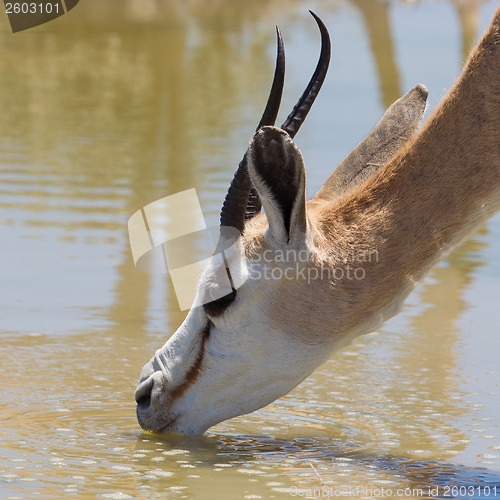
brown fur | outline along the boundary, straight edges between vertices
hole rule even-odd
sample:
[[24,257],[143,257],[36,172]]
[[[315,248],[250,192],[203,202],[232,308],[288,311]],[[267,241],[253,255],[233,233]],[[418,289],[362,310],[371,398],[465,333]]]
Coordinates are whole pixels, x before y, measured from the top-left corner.
[[[309,234],[317,261],[309,265],[346,266],[345,257],[355,251],[377,249],[379,259],[362,264],[367,276],[361,280],[319,281],[311,284],[295,281],[274,284],[268,300],[269,316],[278,325],[290,325],[290,333],[308,337],[308,342],[329,342],[324,333],[334,331],[339,338],[349,333],[369,331],[396,312],[400,304],[417,282],[431,267],[500,206],[500,7],[489,29],[470,58],[460,78],[418,135],[378,172],[361,185],[333,200],[314,199],[307,203]],[[265,216],[259,216],[246,226],[244,238],[247,255],[251,259],[268,247],[263,235],[266,225]]]

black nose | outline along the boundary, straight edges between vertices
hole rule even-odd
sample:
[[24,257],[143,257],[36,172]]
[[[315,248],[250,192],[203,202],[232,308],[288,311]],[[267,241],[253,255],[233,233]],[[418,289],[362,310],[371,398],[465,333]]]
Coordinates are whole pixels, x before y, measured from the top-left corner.
[[153,378],[151,377],[140,384],[135,393],[135,399],[138,405],[142,409],[146,409],[150,406],[151,402],[151,393],[154,383]]

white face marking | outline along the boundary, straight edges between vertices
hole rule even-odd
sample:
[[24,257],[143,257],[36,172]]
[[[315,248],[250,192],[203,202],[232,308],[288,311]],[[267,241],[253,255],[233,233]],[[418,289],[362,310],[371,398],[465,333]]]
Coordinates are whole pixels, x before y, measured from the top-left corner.
[[[280,329],[269,318],[271,304],[275,304],[282,285],[272,280],[256,280],[250,278],[237,290],[235,299],[219,315],[211,315],[212,306],[194,307],[176,332],[144,368],[136,395],[138,402],[137,414],[141,426],[148,430],[177,432],[183,434],[201,434],[214,424],[235,416],[251,412],[268,404],[291,390],[314,370],[318,365],[329,357],[331,352],[322,346],[312,346],[291,337],[285,324]],[[208,269],[199,293],[203,293],[207,282],[213,287],[214,269]],[[258,269],[262,264],[257,261],[254,265]]]

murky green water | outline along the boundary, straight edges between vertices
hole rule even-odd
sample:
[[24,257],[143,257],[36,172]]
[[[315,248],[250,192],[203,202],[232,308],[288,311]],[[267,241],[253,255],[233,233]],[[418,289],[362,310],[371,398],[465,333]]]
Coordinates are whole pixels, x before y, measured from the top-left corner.
[[333,168],[379,118],[386,106],[419,81],[428,85],[432,109],[458,74],[464,53],[488,23],[497,2],[425,2],[410,4],[372,0],[330,1],[113,1],[84,0],[72,12],[40,28],[12,35],[4,15],[0,16],[0,237],[0,371],[1,377],[0,498],[264,498],[315,497],[323,486],[348,490],[366,497],[382,496],[382,491],[416,497],[435,486],[476,486],[467,496],[484,497],[486,485],[500,497],[500,370],[499,366],[500,216],[496,217],[431,273],[410,298],[405,309],[379,332],[363,337],[329,361],[292,393],[260,411],[220,424],[200,438],[144,434],[137,425],[133,395],[141,367],[183,320],[170,284],[163,276],[148,276],[135,270],[129,248],[126,223],[133,212],[162,196],[196,187],[208,222],[214,224],[228,183],[257,122],[268,91],[274,63],[274,24],[280,24],[287,47],[287,79],[283,107],[285,115],[299,96],[314,67],[319,49],[318,33],[306,9],[312,8],[325,19],[333,38],[333,64],[319,100],[297,138],[307,164],[308,192],[312,195]]

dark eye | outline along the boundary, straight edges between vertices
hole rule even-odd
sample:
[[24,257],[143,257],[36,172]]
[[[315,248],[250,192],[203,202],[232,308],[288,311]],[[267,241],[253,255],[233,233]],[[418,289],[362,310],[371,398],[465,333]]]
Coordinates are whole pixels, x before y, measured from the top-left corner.
[[231,293],[203,305],[205,311],[209,316],[214,317],[220,316],[226,309],[236,298],[236,290],[232,289]]

